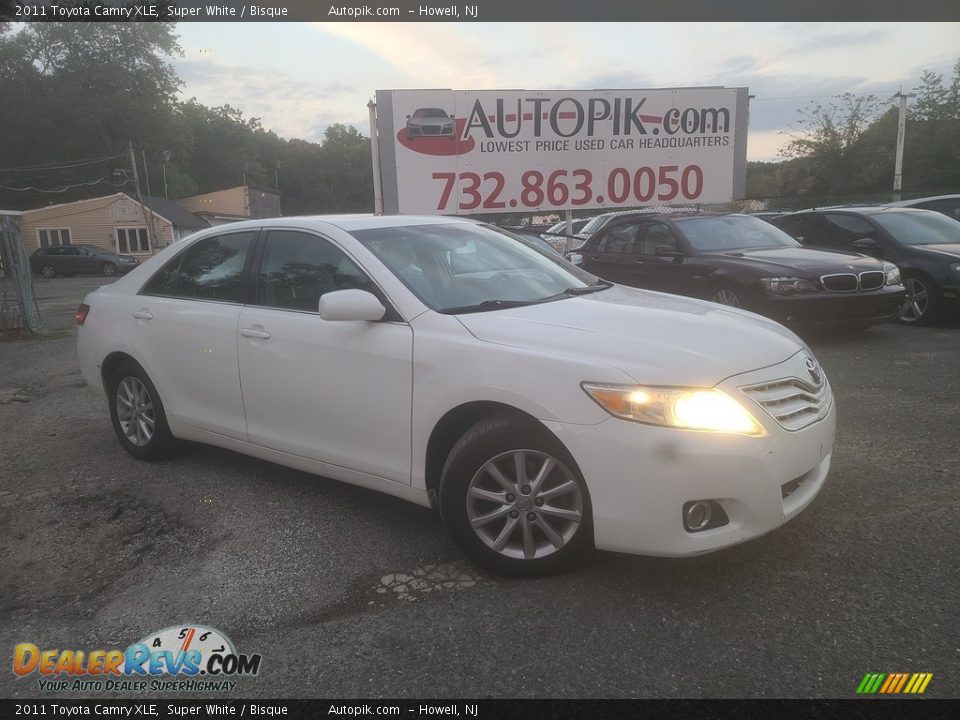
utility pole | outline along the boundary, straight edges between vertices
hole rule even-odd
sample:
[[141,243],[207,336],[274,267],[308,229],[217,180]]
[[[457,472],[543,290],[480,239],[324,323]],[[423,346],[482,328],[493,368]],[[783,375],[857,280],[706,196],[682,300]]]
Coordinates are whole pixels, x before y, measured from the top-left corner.
[[899,109],[897,139],[895,163],[894,188],[895,201],[900,201],[902,194],[902,169],[904,145],[906,112],[907,112],[907,99],[915,96],[915,94],[904,94],[901,87],[899,91],[894,97],[899,99]]
[[[148,198],[152,198],[149,182],[149,173],[146,158],[145,151],[142,151],[142,158],[144,166],[145,180]],[[149,222],[151,231],[155,240],[157,237],[154,221],[154,211],[152,207],[150,207]]]
[[167,162],[170,160],[171,154],[169,150],[163,150],[162,153],[163,160],[162,165],[162,173],[164,192],[164,197],[168,200],[168,191],[166,174],[165,169]]
[[[144,212],[144,218],[147,234],[148,232],[148,245],[153,248],[153,240],[150,236],[149,226],[146,208],[141,190],[137,165],[134,152],[132,140],[128,142],[128,152],[130,161],[138,200]],[[119,246],[117,251],[120,251]],[[129,253],[129,245],[128,250]]]

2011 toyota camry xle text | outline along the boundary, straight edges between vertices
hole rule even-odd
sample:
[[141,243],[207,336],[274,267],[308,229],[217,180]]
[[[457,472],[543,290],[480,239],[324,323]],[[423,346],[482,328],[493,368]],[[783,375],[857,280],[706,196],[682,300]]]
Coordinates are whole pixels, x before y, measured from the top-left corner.
[[79,357],[85,379],[106,396],[115,432],[129,454],[147,461],[162,458],[177,439],[199,441],[436,507],[455,542],[470,559],[500,574],[538,576],[584,559],[593,548],[663,556],[684,556],[715,550],[768,533],[799,513],[816,497],[828,474],[835,431],[835,406],[829,382],[809,349],[793,333],[773,321],[735,308],[607,283],[490,225],[452,218],[344,216],[256,220],[208,229],[161,252],[115,282],[88,295],[77,312]]

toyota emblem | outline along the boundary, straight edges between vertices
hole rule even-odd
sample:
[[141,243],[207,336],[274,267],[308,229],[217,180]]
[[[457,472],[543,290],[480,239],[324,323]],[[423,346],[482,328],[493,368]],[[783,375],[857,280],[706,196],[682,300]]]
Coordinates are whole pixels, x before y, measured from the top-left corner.
[[819,385],[822,380],[822,373],[816,361],[810,357],[805,357],[805,366],[811,378],[815,384]]

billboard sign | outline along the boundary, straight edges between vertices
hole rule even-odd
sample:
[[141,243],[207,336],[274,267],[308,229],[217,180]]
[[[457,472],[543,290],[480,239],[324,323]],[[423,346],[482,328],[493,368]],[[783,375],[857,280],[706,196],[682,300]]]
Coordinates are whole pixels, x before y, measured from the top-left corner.
[[477,214],[723,202],[744,196],[748,89],[711,87],[655,90],[529,91],[377,90],[377,125],[384,209],[386,213]]

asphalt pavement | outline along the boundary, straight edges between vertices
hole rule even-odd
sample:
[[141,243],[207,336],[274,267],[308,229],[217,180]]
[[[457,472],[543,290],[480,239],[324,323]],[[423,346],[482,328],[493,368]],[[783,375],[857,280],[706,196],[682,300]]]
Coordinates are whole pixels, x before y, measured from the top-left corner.
[[[48,338],[0,343],[0,656],[22,641],[61,650],[124,647],[157,629],[194,622],[223,630],[242,652],[262,654],[260,674],[239,680],[237,694],[250,697],[559,697],[851,697],[866,672],[933,672],[928,697],[960,697],[960,638],[957,627],[960,574],[957,561],[960,454],[958,447],[960,322],[925,329],[886,324],[853,336],[809,339],[837,394],[839,426],[832,471],[820,496],[795,520],[768,536],[711,555],[677,560],[599,553],[591,565],[566,575],[529,581],[490,577],[461,559],[433,512],[399,500],[214,448],[191,445],[170,461],[142,464],[123,452],[110,427],[105,400],[82,385],[69,318],[84,292],[105,282],[101,277],[40,281],[41,307],[53,332]],[[39,691],[36,676],[20,680],[8,669],[0,673],[0,697],[76,697]]]

